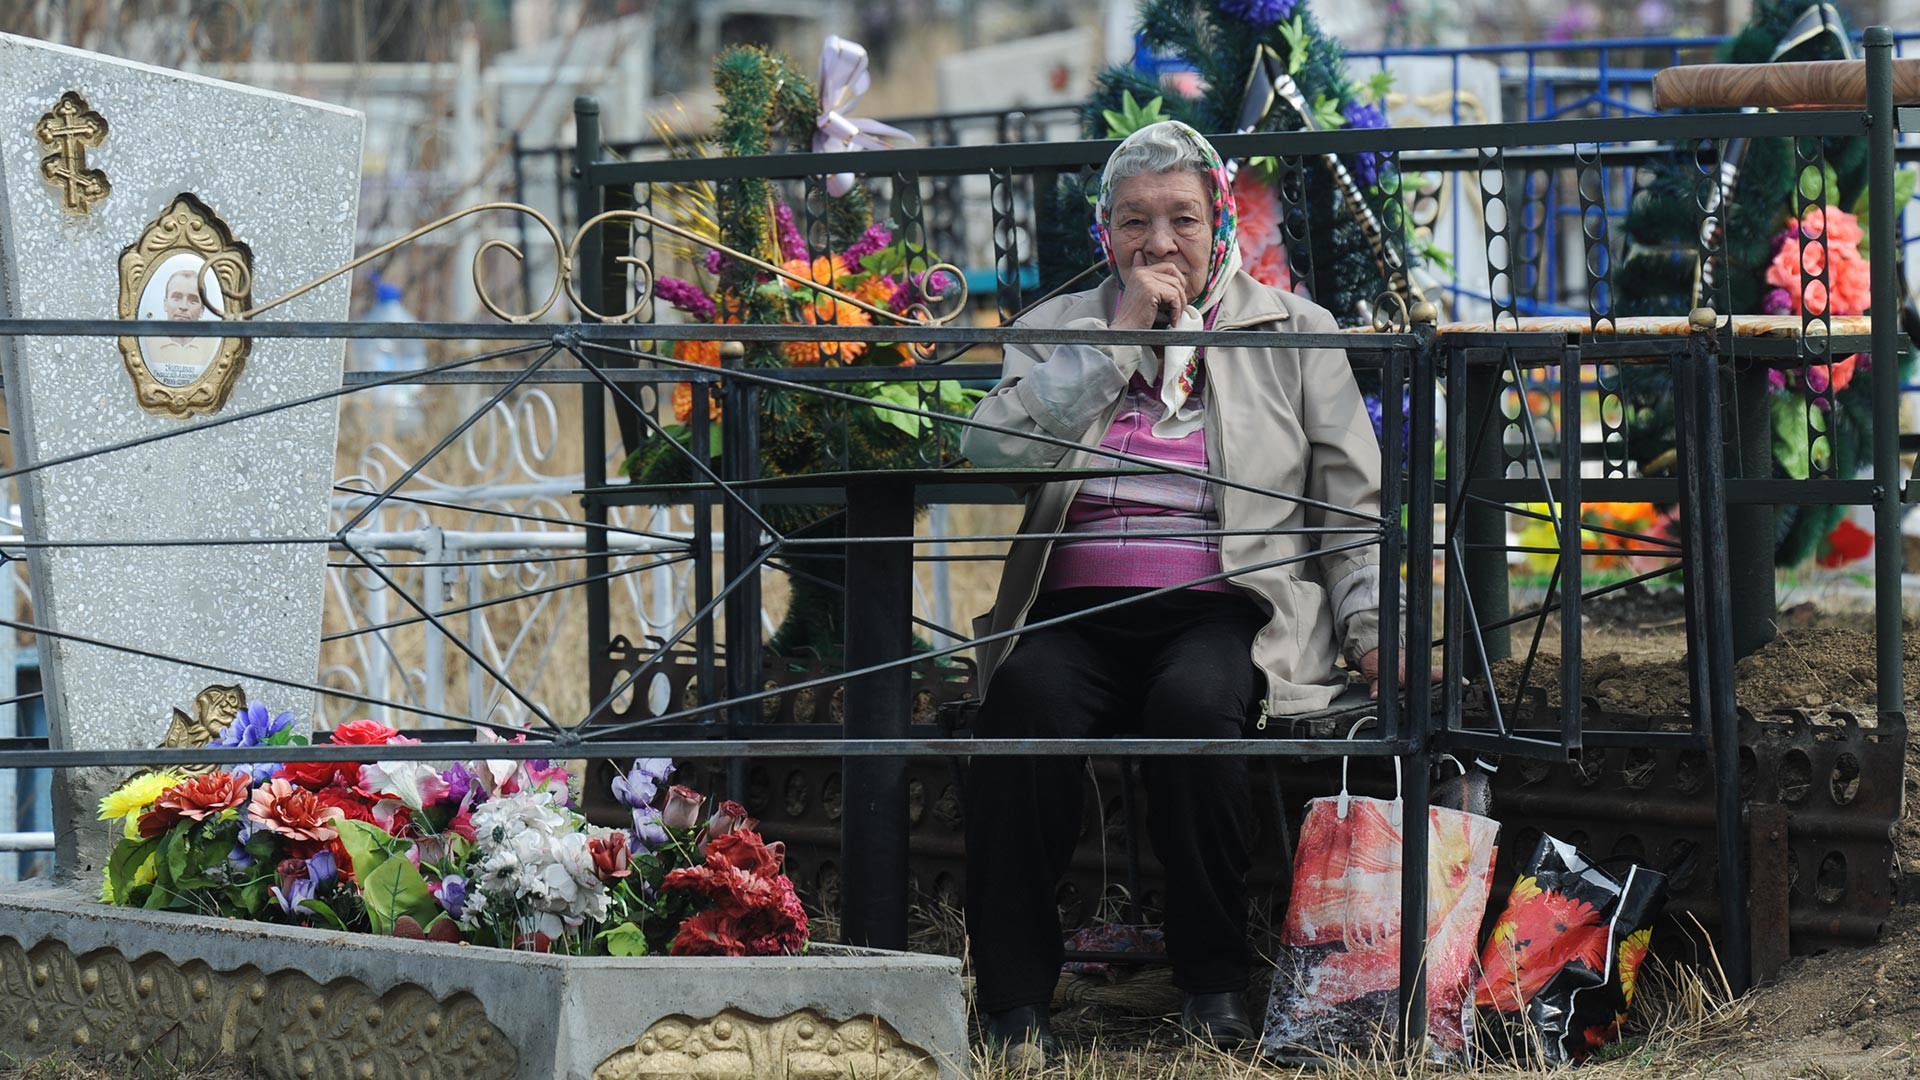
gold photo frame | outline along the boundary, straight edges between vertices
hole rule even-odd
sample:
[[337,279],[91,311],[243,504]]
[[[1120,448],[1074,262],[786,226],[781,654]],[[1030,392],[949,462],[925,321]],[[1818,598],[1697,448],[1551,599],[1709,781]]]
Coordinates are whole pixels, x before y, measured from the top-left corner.
[[[221,321],[227,312],[251,308],[251,252],[209,206],[190,193],[182,193],[122,252],[119,263],[118,317],[131,320]],[[175,418],[215,414],[225,405],[250,353],[250,339],[194,336],[119,337],[119,347],[142,410]]]

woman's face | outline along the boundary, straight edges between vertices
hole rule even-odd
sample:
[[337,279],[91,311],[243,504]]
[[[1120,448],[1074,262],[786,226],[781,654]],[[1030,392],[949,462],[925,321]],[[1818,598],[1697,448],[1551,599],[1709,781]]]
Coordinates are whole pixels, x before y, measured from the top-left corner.
[[1179,270],[1186,282],[1189,302],[1198,297],[1206,282],[1214,228],[1210,194],[1205,177],[1196,171],[1150,173],[1119,180],[1115,185],[1109,232],[1115,264],[1123,284],[1128,281],[1137,256],[1147,265],[1169,264]]

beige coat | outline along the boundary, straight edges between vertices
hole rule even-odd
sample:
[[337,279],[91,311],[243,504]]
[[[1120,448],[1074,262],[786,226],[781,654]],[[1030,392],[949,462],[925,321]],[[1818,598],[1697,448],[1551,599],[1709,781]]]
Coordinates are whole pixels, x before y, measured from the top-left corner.
[[[1211,469],[1238,483],[1289,492],[1370,515],[1379,513],[1381,451],[1344,352],[1331,350],[1207,348],[1204,427]],[[1255,597],[1272,618],[1254,641],[1251,658],[1267,677],[1264,711],[1277,717],[1325,708],[1346,682],[1334,664],[1342,649],[1350,662],[1377,646],[1379,633],[1378,545],[1254,571],[1231,579]],[[1136,346],[1008,346],[1002,379],[977,407],[973,419],[1018,431],[1035,431],[1095,448],[1105,435],[1142,351]],[[1215,328],[1327,333],[1337,326],[1326,310],[1239,273],[1227,287]],[[1337,513],[1222,486],[1214,490],[1222,530],[1374,526]],[[1112,458],[969,427],[960,448],[977,466],[992,468],[1096,468],[1116,465]],[[994,610],[974,621],[976,636],[1020,627],[1035,599],[1053,541],[1033,538],[1011,545]],[[1223,571],[1361,539],[1363,533],[1221,536]],[[1097,289],[1050,300],[1021,320],[1020,326],[1106,329],[1117,299],[1117,286],[1110,280]],[[1059,532],[1079,482],[1044,484],[1029,492],[1021,532]],[[1017,637],[978,647],[982,692]]]

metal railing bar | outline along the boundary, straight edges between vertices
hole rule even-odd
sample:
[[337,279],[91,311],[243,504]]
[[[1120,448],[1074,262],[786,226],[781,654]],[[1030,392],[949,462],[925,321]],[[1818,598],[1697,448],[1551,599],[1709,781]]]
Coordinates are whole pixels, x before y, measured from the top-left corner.
[[489,399],[446,434],[430,449],[410,464],[396,480],[358,509],[335,533],[343,538],[369,516],[377,511],[388,497],[392,496],[472,427],[487,415],[529,376],[545,365],[558,351],[557,346],[549,346],[534,362],[494,392]]
[[350,541],[342,539],[343,546],[352,553],[396,595],[430,624],[461,652],[482,669],[535,716],[550,728],[560,729],[556,721],[515,684],[484,658],[463,639],[446,627],[434,613],[430,612],[394,579]]
[[[939,413],[834,391],[809,387],[805,392],[828,398],[987,431],[1074,450],[1084,451],[1096,457],[1150,467],[1169,474],[1190,476],[1217,485],[1336,514],[1377,526],[1386,526],[1387,518],[1383,515],[1373,515],[1306,497],[1237,482],[1196,469],[1172,465],[1160,460],[1084,444],[1034,431],[1024,431],[950,414]],[[773,382],[754,370],[732,369],[728,377],[764,383]],[[587,342],[586,348],[618,353],[629,351]],[[687,363],[673,358],[654,358],[675,365]]]
[[727,705],[751,703],[788,692],[848,681],[922,660],[933,659],[1113,610],[1199,585],[1300,562],[1326,555],[1373,547],[1379,540],[1366,540],[1315,550],[1200,577],[1126,597],[1064,615],[981,636],[846,672],[788,685],[638,721],[629,721],[599,729],[588,729],[590,740],[596,731],[610,737],[652,725],[686,719]]
[[[611,580],[631,574],[692,560],[692,554],[681,554],[641,564],[610,570],[602,574],[583,577],[480,601],[441,609],[436,614],[442,616],[452,616],[534,598],[595,582]],[[322,643],[416,625],[428,621],[419,615],[322,635]],[[473,565],[458,562],[440,565],[456,566]],[[396,565],[406,568],[421,564],[407,563]],[[355,564],[343,563],[342,567],[357,568]]]
[[[383,707],[426,717],[490,729],[501,733],[530,736],[538,733],[533,729],[472,718],[326,686],[192,659],[18,620],[0,618],[0,627],[48,638],[72,642],[148,659],[185,666],[226,676],[265,683],[376,707]],[[247,748],[257,759],[260,747]]]
[[[172,428],[106,445],[0,470],[0,481],[161,441],[204,432],[220,427],[338,398],[352,391],[342,388],[320,392],[257,409],[206,418],[191,426]],[[539,345],[521,345],[452,361],[428,370],[447,370],[531,351]],[[402,380],[394,378],[373,385],[397,384]],[[5,328],[0,326],[0,337],[7,336]]]

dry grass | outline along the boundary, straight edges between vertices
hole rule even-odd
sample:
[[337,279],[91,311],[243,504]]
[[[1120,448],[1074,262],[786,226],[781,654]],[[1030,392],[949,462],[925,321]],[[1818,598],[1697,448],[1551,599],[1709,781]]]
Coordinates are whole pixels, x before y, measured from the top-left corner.
[[[1039,1072],[1011,1068],[1001,1061],[978,1053],[972,1063],[974,1080],[1013,1080],[1030,1077],[1052,1080],[1313,1080],[1398,1080],[1402,1078],[1446,1077],[1461,1080],[1502,1080],[1575,1074],[1575,1070],[1533,1062],[1466,1069],[1398,1058],[1383,1046],[1302,1066],[1265,1062],[1250,1051],[1224,1052],[1190,1042],[1171,1017],[1138,1018],[1123,1024],[1083,1015],[1056,1015],[1056,1027],[1066,1046],[1059,1062]],[[1636,1005],[1628,1037],[1577,1070],[1578,1075],[1602,1080],[1739,1075],[1751,1009],[1746,999],[1730,999],[1724,990],[1690,969],[1654,963],[1647,968],[1645,991]],[[1164,973],[1145,976],[1164,983]]]

